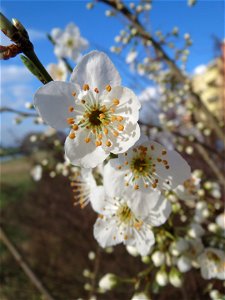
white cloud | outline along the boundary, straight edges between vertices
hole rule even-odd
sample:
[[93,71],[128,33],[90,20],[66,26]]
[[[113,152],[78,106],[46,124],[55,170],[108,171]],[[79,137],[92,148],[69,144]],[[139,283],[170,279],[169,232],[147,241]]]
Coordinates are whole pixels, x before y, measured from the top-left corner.
[[202,65],[197,66],[194,70],[193,72],[195,75],[199,75],[204,73],[206,70],[207,66],[202,64]]
[[3,63],[1,65],[1,84],[7,84],[17,82],[28,82],[33,79],[33,76],[28,70],[25,66],[21,65],[22,66],[13,64],[9,65],[2,65]]
[[34,90],[33,82],[34,76],[22,65],[9,64],[5,65],[1,65],[1,106],[9,106],[15,108],[24,108],[24,103],[28,101],[32,101],[33,94],[35,89]]
[[34,41],[42,40],[47,38],[46,36],[46,32],[41,31],[34,29],[31,28],[27,30],[31,41],[33,42]]

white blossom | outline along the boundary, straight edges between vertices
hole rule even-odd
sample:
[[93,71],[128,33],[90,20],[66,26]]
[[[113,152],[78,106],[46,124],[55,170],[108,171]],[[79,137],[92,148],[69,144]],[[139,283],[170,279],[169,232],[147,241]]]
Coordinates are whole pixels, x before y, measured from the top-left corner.
[[136,59],[138,55],[138,52],[134,50],[131,50],[127,55],[126,59],[126,63],[129,64],[133,63]]
[[[109,189],[99,186],[91,192],[90,198],[93,209],[99,213],[99,216],[94,226],[94,236],[103,248],[121,243],[127,246],[127,245],[135,247],[140,255],[144,256],[149,254],[151,247],[155,243],[154,235],[152,231],[152,226],[158,226],[164,223],[167,219],[170,212],[170,208],[167,203],[166,199],[164,199],[160,193],[155,192],[144,195],[138,191],[134,191],[131,189],[127,189],[120,193],[111,186],[110,190],[115,192],[109,196]],[[142,200],[147,202],[147,198],[149,203],[148,210],[139,208],[136,204],[136,199],[140,204]]]
[[200,265],[201,269],[201,274],[204,279],[208,279],[215,278],[223,280],[225,279],[225,254],[223,251],[213,248],[206,248],[202,254],[198,257],[198,261]]
[[134,190],[139,190],[147,194],[150,191],[157,190],[174,189],[178,184],[183,183],[186,179],[190,177],[190,167],[186,162],[177,152],[165,150],[165,147],[153,141],[149,141],[147,137],[142,137],[133,147],[124,153],[118,155],[118,158],[110,160],[106,166],[105,177],[105,185],[113,185],[118,190],[122,190],[126,187],[130,186],[134,188]]
[[88,41],[81,36],[80,33],[79,29],[75,24],[71,23],[69,24],[68,24],[64,31],[58,28],[54,28],[51,33],[51,37],[53,38],[55,45],[54,51],[56,56],[60,58],[70,58],[75,61],[76,61],[80,58],[81,54],[81,52],[87,49],[88,47]]
[[65,64],[62,60],[59,60],[58,64],[53,64],[53,63],[48,65],[47,68],[48,71],[50,75],[53,79],[53,80],[58,81],[65,81],[67,78],[68,72],[67,68]]
[[89,168],[93,168],[102,162],[109,156],[110,152],[116,154],[127,151],[139,138],[140,134],[140,129],[137,123],[139,115],[140,104],[136,96],[130,89],[120,86],[121,79],[116,69],[108,57],[103,52],[93,51],[82,58],[74,70],[72,74],[70,83],[62,82],[51,82],[38,89],[34,97],[35,106],[43,120],[51,126],[57,129],[71,128],[70,133],[65,142],[65,152],[67,157],[73,165]]
[[40,165],[36,165],[31,171],[31,175],[34,181],[39,181],[42,177],[42,166]]

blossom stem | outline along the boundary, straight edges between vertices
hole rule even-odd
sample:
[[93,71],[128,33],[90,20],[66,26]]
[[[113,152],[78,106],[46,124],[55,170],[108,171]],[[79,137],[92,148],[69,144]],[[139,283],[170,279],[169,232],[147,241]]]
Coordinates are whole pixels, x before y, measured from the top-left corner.
[[19,24],[19,28],[18,26],[14,24],[14,26],[1,12],[0,14],[0,28],[2,32],[14,42],[20,51],[18,51],[18,53],[22,52],[26,55],[35,66],[38,70],[42,76],[43,80],[42,81],[44,84],[49,82],[53,80],[40,61],[34,51],[34,49],[33,45],[30,40],[28,34],[26,30],[22,25],[22,24],[17,21],[17,24]]
[[27,51],[25,50],[27,49],[23,49],[23,53],[33,62],[40,72],[42,74],[44,81],[43,83],[45,84],[51,81],[53,81],[53,80],[40,61],[34,51],[35,50]]

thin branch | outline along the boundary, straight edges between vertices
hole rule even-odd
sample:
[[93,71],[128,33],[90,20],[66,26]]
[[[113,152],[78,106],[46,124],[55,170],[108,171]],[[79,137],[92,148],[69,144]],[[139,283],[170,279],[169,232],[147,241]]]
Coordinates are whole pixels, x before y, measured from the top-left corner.
[[[133,15],[131,11],[123,4],[122,9],[118,10],[116,1],[112,0],[99,0],[99,2],[102,2],[118,11],[138,30],[138,34],[141,38],[145,40],[150,41],[158,56],[166,63],[177,78],[180,82],[187,83],[189,80],[183,73],[176,64],[175,61],[170,58],[161,46],[145,29],[141,23],[138,19],[137,16]],[[219,138],[225,143],[225,137],[223,131],[219,125],[217,119],[210,112],[206,106],[201,100],[198,94],[193,91],[193,88],[190,89],[190,94],[195,101],[197,105],[201,108],[207,117],[209,122],[214,129]]]
[[28,265],[24,260],[20,253],[18,251],[9,239],[6,234],[3,230],[4,229],[0,228],[0,239],[4,244],[12,255],[16,261],[23,270],[30,280],[36,287],[40,293],[44,296],[44,299],[49,300],[54,300],[54,299],[49,293],[42,283]]
[[223,174],[220,170],[215,163],[215,162],[209,155],[202,145],[198,144],[195,144],[195,147],[199,153],[203,158],[217,177],[221,184],[225,187],[225,178]]
[[[193,144],[197,143],[197,144],[201,145],[201,146],[217,156],[219,158],[222,160],[224,160],[224,155],[216,151],[215,148],[210,147],[209,145],[205,143],[200,141],[195,137],[194,138],[192,141]],[[178,131],[171,129],[170,129],[169,133],[173,134],[178,137],[186,140],[189,141],[189,136],[185,135],[184,135]],[[165,129],[161,127],[156,125],[152,125],[146,124],[142,122],[139,121],[139,124],[145,126],[147,126],[149,128],[156,128],[161,132],[165,131]]]
[[101,249],[99,245],[97,248],[95,262],[94,266],[93,275],[91,282],[91,287],[88,300],[89,299],[94,295],[96,287],[96,283],[99,270],[100,260]]
[[35,113],[31,113],[25,112],[15,109],[8,107],[0,107],[0,113],[8,112],[15,113],[23,117],[37,117],[39,116]]

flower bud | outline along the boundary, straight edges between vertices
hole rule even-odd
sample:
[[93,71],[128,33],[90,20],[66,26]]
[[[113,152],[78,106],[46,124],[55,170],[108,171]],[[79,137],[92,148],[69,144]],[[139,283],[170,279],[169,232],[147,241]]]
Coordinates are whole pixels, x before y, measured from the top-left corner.
[[127,252],[132,256],[137,257],[139,254],[136,248],[132,246],[127,245],[126,248]]
[[118,281],[117,277],[115,277],[117,276],[111,273],[107,273],[109,274],[104,275],[99,282],[99,286],[102,290],[107,291],[111,290],[117,285]]
[[166,272],[167,271],[161,270],[157,272],[156,275],[156,281],[158,284],[158,285],[162,286],[166,286],[168,283],[168,276]]
[[152,255],[151,257],[154,265],[157,267],[158,267],[164,264],[165,262],[165,254],[163,252],[159,251],[155,251]]
[[182,286],[182,276],[180,272],[175,268],[172,268],[169,274],[169,281],[174,287],[178,287],[177,288]]
[[138,293],[134,294],[132,298],[130,299],[133,300],[150,300],[150,298],[143,292]]
[[177,261],[177,266],[180,272],[184,273],[190,270],[192,266],[191,264],[191,260],[187,257],[185,256],[181,256]]
[[149,264],[151,260],[149,256],[142,256],[141,261],[146,264]]

